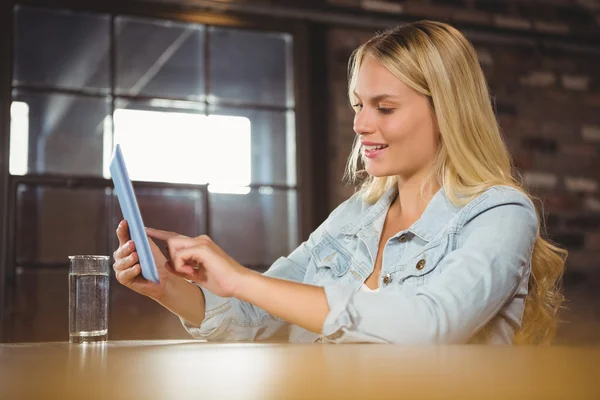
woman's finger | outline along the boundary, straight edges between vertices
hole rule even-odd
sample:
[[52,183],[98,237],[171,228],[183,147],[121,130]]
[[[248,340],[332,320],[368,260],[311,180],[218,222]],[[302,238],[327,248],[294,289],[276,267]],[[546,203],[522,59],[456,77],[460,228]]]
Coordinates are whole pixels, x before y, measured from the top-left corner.
[[175,250],[192,247],[204,245],[204,246],[208,245],[212,243],[209,237],[205,235],[203,235],[193,238],[181,235],[167,239],[167,245],[171,248]]
[[134,252],[124,258],[120,259],[113,264],[113,269],[117,272],[123,271],[127,269],[132,267],[134,265],[139,261],[137,253],[138,252]]
[[173,269],[180,274],[184,274],[192,277],[199,268],[199,266],[203,265],[206,258],[206,255],[208,250],[206,246],[202,245],[198,246],[181,248],[174,253],[172,260]]
[[135,247],[134,242],[130,240],[121,246],[113,253],[113,257],[115,260],[119,260],[128,256],[134,251],[135,251]]
[[126,220],[122,220],[119,224],[116,231],[117,236],[119,241],[119,245],[121,246],[131,239],[130,238],[130,237],[128,225]]
[[182,249],[194,247],[198,246],[200,244],[195,238],[191,238],[183,236],[177,236],[167,240],[167,246],[169,254],[170,260],[174,260],[176,253]]
[[136,264],[131,267],[116,273],[116,279],[122,284],[126,286],[131,286],[131,285],[138,275],[139,276],[141,271],[140,264]]
[[172,238],[181,236],[182,237],[186,237],[184,236],[174,232],[166,231],[147,227],[145,229],[148,236],[155,239],[166,241]]
[[192,268],[194,275],[192,276],[189,268],[185,268],[183,273],[175,269],[172,261],[165,261],[164,267],[169,273],[180,277],[188,280],[193,279],[195,282],[199,276],[205,276],[205,270],[201,269],[199,265],[197,265],[198,269]]

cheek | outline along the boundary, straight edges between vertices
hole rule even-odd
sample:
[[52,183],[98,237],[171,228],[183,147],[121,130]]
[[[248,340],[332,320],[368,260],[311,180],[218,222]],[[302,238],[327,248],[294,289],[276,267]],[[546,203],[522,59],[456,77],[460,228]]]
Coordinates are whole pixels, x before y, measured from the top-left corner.
[[435,154],[437,146],[436,141],[436,137],[432,125],[427,121],[423,121],[420,125],[414,121],[407,122],[406,124],[389,124],[386,139],[389,144],[393,146],[393,153],[397,156],[415,162],[420,160],[426,162],[433,158]]

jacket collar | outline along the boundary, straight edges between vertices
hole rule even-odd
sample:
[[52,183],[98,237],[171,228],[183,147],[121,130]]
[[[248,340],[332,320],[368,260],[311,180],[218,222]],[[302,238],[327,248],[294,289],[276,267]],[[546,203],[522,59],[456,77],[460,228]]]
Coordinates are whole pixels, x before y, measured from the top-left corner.
[[[453,205],[447,198],[444,188],[441,188],[431,199],[420,218],[412,224],[408,231],[428,242],[435,238],[452,219],[460,208]],[[355,235],[360,231],[367,228],[371,229],[378,217],[387,211],[397,195],[397,188],[394,187],[387,190],[375,204],[366,206],[361,212],[358,217],[351,220],[345,225],[341,227],[341,233],[348,235]]]

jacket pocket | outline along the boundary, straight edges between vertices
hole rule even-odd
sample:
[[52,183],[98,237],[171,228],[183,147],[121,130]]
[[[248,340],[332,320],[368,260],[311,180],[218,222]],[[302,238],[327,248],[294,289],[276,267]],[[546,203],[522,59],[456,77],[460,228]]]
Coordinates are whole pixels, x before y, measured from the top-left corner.
[[333,281],[343,283],[350,267],[351,262],[351,258],[345,248],[326,232],[324,232],[322,239],[311,251],[312,258],[316,272],[314,276],[313,282],[322,285]]
[[441,269],[437,267],[441,264],[443,259],[449,251],[450,247],[450,235],[446,235],[435,241],[430,243],[424,247],[423,251],[415,255],[404,264],[401,269],[394,274],[397,281],[402,283],[407,288],[424,286],[433,276],[440,274]]

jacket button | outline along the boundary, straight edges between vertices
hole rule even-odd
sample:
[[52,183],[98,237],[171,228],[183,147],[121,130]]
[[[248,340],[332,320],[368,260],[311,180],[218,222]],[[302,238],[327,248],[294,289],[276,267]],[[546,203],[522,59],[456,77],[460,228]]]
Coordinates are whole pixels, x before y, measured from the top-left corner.
[[400,243],[404,243],[408,241],[408,235],[406,234],[402,234],[398,239]]
[[418,270],[422,270],[424,268],[425,264],[425,259],[422,259],[418,261],[416,265],[416,269]]
[[390,274],[386,274],[383,279],[383,283],[386,285],[388,285],[390,282],[391,284],[392,278]]

